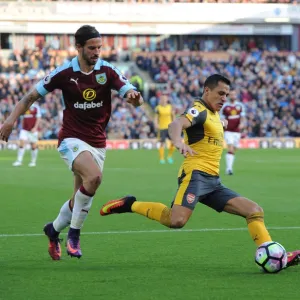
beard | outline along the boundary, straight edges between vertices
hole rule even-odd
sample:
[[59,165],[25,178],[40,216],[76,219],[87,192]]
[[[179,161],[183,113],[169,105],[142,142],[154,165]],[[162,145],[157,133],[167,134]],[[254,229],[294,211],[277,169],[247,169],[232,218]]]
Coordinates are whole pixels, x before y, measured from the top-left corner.
[[87,65],[92,66],[93,66],[97,63],[96,62],[91,60],[85,53],[83,50],[82,56],[85,61],[87,64]]

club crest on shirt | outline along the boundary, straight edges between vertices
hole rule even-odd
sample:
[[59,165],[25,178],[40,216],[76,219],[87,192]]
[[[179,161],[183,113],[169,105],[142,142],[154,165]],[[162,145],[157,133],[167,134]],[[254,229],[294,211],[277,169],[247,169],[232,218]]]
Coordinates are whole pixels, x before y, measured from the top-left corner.
[[100,73],[102,74],[97,74],[96,76],[96,80],[99,84],[103,85],[107,82],[107,78],[106,73]]
[[77,145],[75,145],[72,150],[73,152],[77,152],[79,148],[79,146]]
[[195,201],[196,198],[194,194],[190,193],[188,193],[186,197],[188,203],[191,204]]

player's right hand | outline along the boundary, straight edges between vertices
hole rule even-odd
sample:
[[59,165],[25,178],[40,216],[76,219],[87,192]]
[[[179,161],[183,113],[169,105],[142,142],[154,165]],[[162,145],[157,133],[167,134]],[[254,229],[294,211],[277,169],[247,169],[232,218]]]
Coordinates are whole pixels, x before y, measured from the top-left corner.
[[198,153],[191,148],[191,147],[186,144],[182,142],[178,142],[180,143],[174,143],[174,145],[178,150],[184,157],[188,157],[186,156],[189,155],[193,156],[193,155]]
[[7,142],[10,135],[13,129],[14,123],[15,122],[11,122],[8,118],[3,124],[1,128],[0,129],[0,140],[6,141]]

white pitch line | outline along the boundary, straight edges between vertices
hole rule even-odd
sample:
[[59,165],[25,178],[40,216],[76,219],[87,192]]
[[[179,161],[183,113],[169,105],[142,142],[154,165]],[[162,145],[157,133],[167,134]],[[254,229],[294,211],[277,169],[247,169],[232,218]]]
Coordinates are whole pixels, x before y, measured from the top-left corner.
[[[130,231],[132,230],[125,231],[121,231],[87,232],[83,232],[80,234],[85,235],[105,235],[112,234],[110,235],[121,234],[137,234],[158,233],[170,233],[191,232],[212,232],[233,231],[245,231],[248,229],[245,227],[241,228],[208,228],[196,229],[192,229],[170,230],[172,229],[164,230],[150,230]],[[30,234],[0,234],[0,238],[11,237],[27,237],[44,236],[44,234],[37,233],[34,233]],[[300,230],[300,226],[296,227],[268,227],[269,230]]]

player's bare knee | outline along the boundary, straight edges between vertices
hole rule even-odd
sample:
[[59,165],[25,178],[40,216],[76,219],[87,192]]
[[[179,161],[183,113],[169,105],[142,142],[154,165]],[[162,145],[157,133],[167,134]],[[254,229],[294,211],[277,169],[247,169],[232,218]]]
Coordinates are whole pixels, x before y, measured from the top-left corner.
[[96,175],[91,175],[84,180],[84,181],[88,187],[88,191],[89,190],[94,193],[95,193],[98,187],[100,186],[101,182],[101,175],[99,174],[94,174]]
[[256,202],[248,211],[246,218],[247,217],[248,217],[252,215],[258,214],[262,214],[262,216],[264,212],[262,207],[260,207]]
[[182,217],[177,217],[179,218],[173,219],[171,221],[170,228],[177,229],[183,228],[185,225],[187,221],[186,218]]
[[91,185],[95,186],[97,189],[101,183],[101,177],[98,173],[97,175],[94,175],[90,180]]
[[256,203],[255,209],[255,213],[264,213],[263,208],[261,207],[257,204]]

